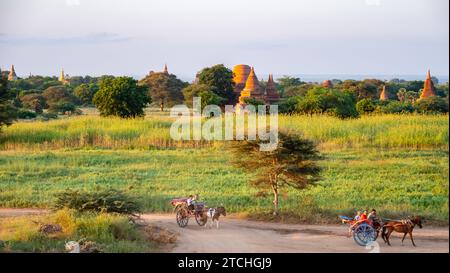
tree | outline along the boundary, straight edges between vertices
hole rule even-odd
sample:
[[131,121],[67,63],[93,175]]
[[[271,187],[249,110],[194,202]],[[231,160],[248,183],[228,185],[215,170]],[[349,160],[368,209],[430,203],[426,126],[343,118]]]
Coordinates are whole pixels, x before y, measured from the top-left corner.
[[233,83],[233,72],[222,64],[219,64],[214,66],[202,69],[198,75],[199,83],[202,84],[208,85],[214,93],[221,97],[226,99],[222,104],[234,104],[236,101],[236,96],[234,92]]
[[140,85],[146,85],[148,88],[148,95],[154,102],[158,103],[161,111],[164,111],[165,105],[170,106],[174,105],[183,101],[183,96],[182,89],[186,87],[188,84],[178,79],[175,75],[171,74],[161,73],[151,73],[139,82]]
[[49,107],[53,104],[55,104],[63,102],[69,102],[73,103],[76,102],[76,98],[69,92],[65,86],[60,85],[58,86],[53,86],[49,87],[43,92],[43,96],[45,99]]
[[2,74],[0,74],[0,130],[3,125],[10,125],[17,116],[17,110],[15,106],[14,108],[13,101],[15,94],[9,89],[8,85],[8,82],[7,77]]
[[279,84],[281,89],[284,90],[289,87],[290,87],[298,86],[304,84],[306,83],[300,80],[302,79],[295,77],[293,77],[285,75],[280,78],[277,79],[278,84]]
[[436,114],[439,113],[448,113],[449,111],[449,104],[447,100],[436,96],[431,96],[433,97],[424,98],[417,100],[416,104],[414,106],[417,112],[422,113]]
[[225,100],[225,99],[215,94],[209,86],[204,84],[192,84],[185,88],[184,88],[182,92],[184,96],[186,104],[191,107],[192,107],[193,98],[196,97],[200,97],[201,99],[201,109],[208,105],[218,105],[222,104]]
[[92,100],[95,94],[98,90],[98,85],[94,84],[81,84],[74,89],[74,95],[85,105],[87,105],[92,104]]
[[303,189],[319,180],[319,176],[321,168],[315,162],[321,158],[313,142],[303,139],[297,135],[280,132],[277,147],[274,151],[266,152],[260,151],[260,141],[235,141],[231,147],[235,155],[233,163],[238,167],[256,173],[251,182],[255,186],[263,188],[269,188],[273,194],[274,215],[279,214],[279,196],[281,188],[287,186],[299,189]]
[[44,96],[42,94],[34,93],[30,93],[32,94],[28,94],[21,96],[20,100],[22,103],[23,107],[33,110],[38,114],[42,113],[44,108],[48,107],[47,106]]
[[137,85],[137,81],[130,77],[118,77],[113,79],[107,78],[100,82],[100,89],[94,96],[93,101],[102,116],[117,116],[125,118],[140,116],[145,115],[143,110],[146,104],[150,102],[149,98],[146,93],[147,89],[146,87]]
[[376,106],[372,99],[363,99],[358,102],[357,101],[356,107],[357,111],[361,114],[366,114],[374,112],[376,108]]

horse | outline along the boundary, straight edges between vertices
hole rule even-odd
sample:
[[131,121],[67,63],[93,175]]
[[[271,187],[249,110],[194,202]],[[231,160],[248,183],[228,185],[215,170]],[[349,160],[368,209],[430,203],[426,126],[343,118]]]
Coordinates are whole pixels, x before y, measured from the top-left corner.
[[413,237],[412,233],[416,224],[420,228],[422,228],[422,220],[420,216],[415,216],[415,217],[407,219],[403,219],[399,221],[390,221],[383,224],[382,233],[382,237],[385,243],[387,243],[390,247],[391,245],[389,239],[389,238],[393,231],[395,231],[399,233],[404,233],[404,235],[402,239],[402,245],[405,238],[407,234],[409,234],[413,245],[414,247],[416,246]]
[[[226,216],[226,211],[224,207],[222,206],[220,206],[216,208],[209,208],[206,214],[207,218],[211,218],[211,221],[209,227],[212,228],[214,222],[216,222],[216,228],[219,229],[219,219],[221,215]],[[208,225],[205,225],[205,229],[206,227]]]

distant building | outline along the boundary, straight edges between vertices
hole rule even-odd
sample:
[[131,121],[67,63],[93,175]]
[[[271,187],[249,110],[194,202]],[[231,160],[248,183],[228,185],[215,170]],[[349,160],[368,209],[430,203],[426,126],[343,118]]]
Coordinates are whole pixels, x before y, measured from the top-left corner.
[[266,104],[272,104],[278,101],[279,101],[280,97],[276,87],[275,83],[273,79],[273,75],[269,73],[269,77],[267,83],[265,95],[265,100]]
[[169,75],[167,74],[169,74],[167,64],[165,64],[163,68],[163,71],[159,72],[156,72],[152,70],[149,72],[148,76],[150,75],[160,73]]
[[390,100],[389,99],[389,97],[386,90],[386,85],[383,85],[382,90],[380,94],[379,100],[382,101]]
[[70,78],[68,74],[64,74],[64,69],[62,69],[60,75],[58,79],[60,83],[61,82],[63,85],[67,85],[70,84],[69,80]]
[[233,67],[233,75],[234,91],[239,97],[239,104],[244,105],[247,98],[253,98],[259,101],[263,102],[267,104],[271,104],[279,100],[279,95],[273,80],[273,76],[274,75],[270,74],[265,90],[261,86],[255,73],[254,68],[244,64],[240,64]]
[[432,79],[431,80],[430,70],[428,70],[427,73],[426,78],[424,83],[424,87],[421,94],[420,99],[429,97],[436,96],[436,93],[434,85]]
[[332,82],[330,81],[332,80],[324,80],[322,83],[322,87],[328,88],[332,88],[333,86]]
[[13,66],[12,64],[11,69],[8,75],[8,80],[10,81],[17,80],[17,76],[14,68],[14,64]]

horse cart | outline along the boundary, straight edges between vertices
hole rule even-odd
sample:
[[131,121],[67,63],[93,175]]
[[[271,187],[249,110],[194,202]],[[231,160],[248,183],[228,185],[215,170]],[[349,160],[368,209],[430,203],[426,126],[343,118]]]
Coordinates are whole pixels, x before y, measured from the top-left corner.
[[362,246],[366,246],[373,242],[377,240],[382,224],[368,220],[356,221],[349,217],[343,216],[339,216],[343,223],[348,224],[352,234],[354,240],[358,245]]
[[204,202],[194,202],[192,206],[188,206],[187,201],[188,198],[176,198],[171,201],[172,206],[174,206],[174,210],[176,214],[176,219],[178,226],[183,228],[187,226],[190,217],[194,217],[198,225],[203,226],[206,224],[207,220],[205,204]]

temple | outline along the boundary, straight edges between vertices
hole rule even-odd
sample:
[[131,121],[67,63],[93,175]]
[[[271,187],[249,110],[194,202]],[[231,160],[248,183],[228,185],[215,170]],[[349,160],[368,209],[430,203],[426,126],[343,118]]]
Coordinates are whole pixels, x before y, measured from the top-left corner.
[[11,81],[16,80],[17,78],[17,76],[15,72],[14,65],[12,65],[11,69],[8,75],[8,80]]
[[165,64],[163,68],[163,71],[159,72],[154,72],[156,71],[151,70],[147,76],[154,74],[158,74],[159,73],[169,75],[167,64]]
[[432,79],[431,80],[430,70],[428,70],[427,73],[423,89],[421,94],[420,99],[429,97],[436,96],[436,93]]
[[233,75],[234,91],[239,97],[239,104],[245,105],[245,99],[249,98],[253,98],[259,101],[261,101],[267,104],[271,104],[278,101],[280,98],[275,85],[272,74],[269,75],[269,77],[266,88],[267,89],[263,90],[255,73],[254,68],[244,64],[240,64],[233,67]]
[[381,91],[379,99],[380,101],[384,101],[389,100],[389,97],[386,90],[386,86],[384,84],[382,90],[383,91]]
[[332,82],[330,81],[332,80],[324,80],[322,83],[322,87],[328,88],[332,88],[333,86]]
[[64,69],[62,69],[60,75],[58,79],[62,84],[67,85],[65,84],[70,84],[69,80],[69,76],[66,74],[64,74]]
[[269,105],[276,102],[280,99],[280,97],[276,88],[275,82],[274,82],[272,73],[271,75],[270,73],[269,76],[266,88],[265,100],[266,104],[270,104]]
[[239,99],[239,103],[241,104],[245,104],[245,99],[249,98],[253,98],[260,101],[264,101],[264,96],[263,91],[262,91],[258,80],[253,67],[251,67],[250,73],[246,81],[244,89],[241,91]]

